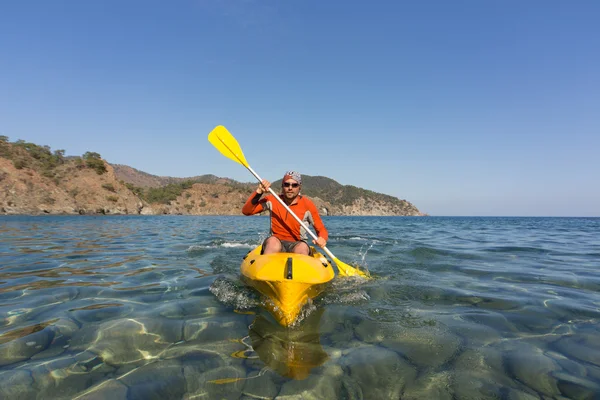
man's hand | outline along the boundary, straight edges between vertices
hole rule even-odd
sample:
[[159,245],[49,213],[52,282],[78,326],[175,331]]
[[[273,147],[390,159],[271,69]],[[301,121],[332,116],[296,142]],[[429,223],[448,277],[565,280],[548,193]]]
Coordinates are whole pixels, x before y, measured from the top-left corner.
[[262,180],[262,182],[261,182],[256,190],[256,191],[258,194],[262,194],[268,191],[271,185],[271,183],[270,182],[266,180]]
[[314,240],[313,239],[313,243],[317,245],[322,248],[326,246],[327,241],[323,238],[322,237],[318,237],[316,241]]

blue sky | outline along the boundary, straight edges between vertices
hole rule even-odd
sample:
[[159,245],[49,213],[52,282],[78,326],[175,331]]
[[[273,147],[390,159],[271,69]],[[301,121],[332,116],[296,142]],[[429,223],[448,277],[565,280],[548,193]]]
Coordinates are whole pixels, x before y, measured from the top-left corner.
[[266,179],[277,180],[288,168],[396,196],[434,215],[600,216],[600,30],[598,1],[334,1],[300,0],[94,1],[22,1],[0,1],[0,134],[65,150],[69,156],[95,150],[111,163],[126,164],[152,174],[183,177],[210,173],[247,182],[254,179],[243,167],[223,157],[208,142],[206,136],[215,125],[224,124],[238,140],[251,166]]

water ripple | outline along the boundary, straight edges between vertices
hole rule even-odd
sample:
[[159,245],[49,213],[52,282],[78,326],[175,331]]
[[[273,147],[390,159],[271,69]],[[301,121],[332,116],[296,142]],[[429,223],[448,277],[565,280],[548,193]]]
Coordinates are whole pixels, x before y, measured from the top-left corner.
[[266,300],[239,280],[239,266],[243,256],[268,235],[268,218],[155,216],[141,217],[47,217],[0,217],[0,398],[165,398],[429,398],[596,398],[600,390],[600,218],[464,218],[324,217],[331,234],[328,246],[340,260],[369,268],[375,279],[369,280],[335,278],[322,296],[304,308],[299,325],[283,330],[262,307]]

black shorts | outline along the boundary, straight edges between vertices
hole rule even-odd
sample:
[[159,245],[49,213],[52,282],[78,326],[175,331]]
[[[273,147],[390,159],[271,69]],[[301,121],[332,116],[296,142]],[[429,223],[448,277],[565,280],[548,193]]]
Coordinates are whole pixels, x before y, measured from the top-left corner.
[[[305,243],[308,245],[309,251],[309,255],[312,255],[312,249],[310,245],[305,241],[304,240],[296,241],[290,241],[280,240],[280,241],[282,248],[281,252],[289,253],[293,253],[295,251],[293,251],[296,246],[301,243]],[[261,255],[265,246],[266,242],[269,238],[269,237],[263,241],[261,252]]]

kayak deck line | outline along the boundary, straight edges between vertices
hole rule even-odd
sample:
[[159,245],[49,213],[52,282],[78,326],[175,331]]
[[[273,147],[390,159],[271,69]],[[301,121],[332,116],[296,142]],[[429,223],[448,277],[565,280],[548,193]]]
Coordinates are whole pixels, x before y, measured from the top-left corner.
[[279,253],[264,255],[260,254],[263,246],[258,246],[246,255],[240,267],[242,279],[247,285],[253,287],[270,300],[264,306],[282,326],[290,326],[296,321],[301,310],[306,303],[319,295],[325,289],[325,284],[336,276],[330,262],[313,248],[312,256],[292,253]]

